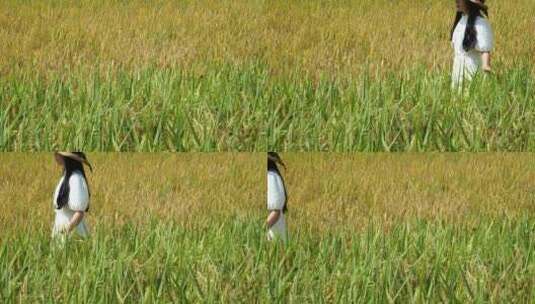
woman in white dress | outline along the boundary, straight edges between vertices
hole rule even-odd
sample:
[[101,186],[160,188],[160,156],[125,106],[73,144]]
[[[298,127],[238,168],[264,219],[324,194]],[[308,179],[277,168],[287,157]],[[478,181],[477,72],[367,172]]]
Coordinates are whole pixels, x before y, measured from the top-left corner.
[[452,84],[454,88],[462,87],[463,80],[471,80],[476,73],[480,70],[487,73],[491,72],[491,54],[494,44],[493,32],[488,20],[484,16],[488,16],[488,7],[484,4],[486,0],[456,0],[457,8],[457,14],[451,32],[451,39],[454,52],[454,59],[452,77]]
[[86,213],[89,209],[89,202],[90,194],[84,168],[84,164],[93,170],[84,153],[80,152],[56,152],[55,155],[56,162],[63,167],[63,174],[55,190],[53,198],[53,203],[55,210],[55,221],[52,234],[52,238],[64,237],[74,230],[82,237],[89,237],[89,230],[84,218]]
[[286,168],[279,155],[275,152],[268,152],[268,156],[267,167],[268,171],[267,176],[267,205],[269,213],[266,222],[268,230],[268,240],[280,240],[286,243],[288,236],[285,218],[285,214],[287,211],[287,193],[283,178],[278,168],[277,164],[279,164],[286,169]]

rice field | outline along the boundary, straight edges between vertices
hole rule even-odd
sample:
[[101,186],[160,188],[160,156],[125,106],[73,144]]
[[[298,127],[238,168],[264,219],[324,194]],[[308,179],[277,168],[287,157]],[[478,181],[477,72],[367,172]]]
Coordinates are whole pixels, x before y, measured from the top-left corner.
[[535,187],[535,157],[531,154],[369,154],[282,153],[289,170],[283,171],[289,191],[290,244],[284,247],[265,241],[265,154],[89,153],[96,170],[88,176],[93,194],[89,220],[93,234],[89,240],[72,239],[63,247],[54,246],[49,239],[53,216],[50,199],[59,174],[50,154],[22,153],[0,154],[0,269],[0,297],[3,303],[34,302],[144,302],[154,303],[234,302],[364,302],[455,302],[532,303],[535,299]]
[[210,71],[204,76],[194,76],[185,71],[170,69],[150,69],[133,73],[122,72],[113,77],[108,74],[91,73],[70,74],[65,82],[58,75],[48,82],[37,80],[11,80],[0,86],[0,100],[6,101],[0,112],[0,148],[5,151],[48,151],[60,148],[74,150],[143,152],[166,151],[174,152],[195,151],[261,151],[267,149],[265,119],[268,108],[267,104],[259,93],[263,82],[253,71],[240,72],[228,67]]
[[0,151],[48,151],[60,147],[101,151],[349,151],[534,151],[535,71],[532,58],[535,51],[535,7],[531,0],[491,1],[491,20],[497,39],[496,51],[493,57],[494,75],[475,84],[460,95],[451,92],[449,76],[452,58],[448,35],[453,17],[453,3],[444,2],[368,0],[360,1],[189,1],[38,1],[7,0],[0,3],[0,92]]
[[[453,1],[326,0],[300,1],[238,1],[6,0],[0,2],[0,153],[0,229],[0,303],[188,303],[193,302],[260,303],[535,303],[535,95],[535,6],[532,0],[488,1],[496,40],[492,75],[478,77],[460,92],[452,91],[450,75],[452,56],[449,33],[454,14]],[[61,173],[48,150],[84,150],[96,169],[88,175],[92,195],[88,221],[92,236],[86,240],[73,237],[63,245],[50,242],[53,220],[52,193]],[[266,241],[265,151],[280,151],[289,169],[283,172],[289,192],[289,242],[287,246]],[[406,153],[351,153],[347,152],[410,152]],[[491,153],[433,153],[458,151]]]

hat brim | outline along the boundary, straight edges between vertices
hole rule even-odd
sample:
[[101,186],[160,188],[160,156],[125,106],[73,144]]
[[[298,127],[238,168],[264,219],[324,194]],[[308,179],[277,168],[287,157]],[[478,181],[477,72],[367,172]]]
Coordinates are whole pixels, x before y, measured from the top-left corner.
[[282,165],[282,167],[286,169],[286,165],[284,163],[280,158],[272,156],[273,155],[268,154],[268,159],[272,161],[281,165]]
[[92,167],[90,163],[87,160],[87,159],[82,158],[78,155],[74,153],[70,152],[59,151],[54,153],[63,157],[64,157],[72,159],[84,164],[89,167],[92,172]]
[[481,9],[484,10],[488,10],[488,6],[481,2],[482,1],[474,0],[470,0],[468,1],[476,5]]

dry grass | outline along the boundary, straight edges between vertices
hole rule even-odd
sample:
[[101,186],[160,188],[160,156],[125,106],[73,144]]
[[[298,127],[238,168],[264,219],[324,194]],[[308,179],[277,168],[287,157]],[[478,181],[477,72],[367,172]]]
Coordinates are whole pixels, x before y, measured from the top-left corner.
[[[372,221],[378,221],[385,225],[395,222],[417,219],[450,223],[475,223],[481,218],[515,218],[535,213],[535,158],[532,154],[361,154],[283,153],[289,168],[285,175],[290,195],[290,223],[293,229],[359,229],[365,227]],[[89,156],[97,170],[89,176],[93,197],[89,218],[92,225],[104,223],[120,224],[131,221],[144,221],[152,217],[164,221],[175,221],[186,226],[216,218],[235,216],[263,218],[265,201],[264,153],[206,154],[200,153],[186,154],[94,153]],[[7,227],[36,227],[41,229],[52,224],[51,196],[60,174],[50,154],[9,153],[1,156],[0,198],[4,202],[0,208],[0,217]],[[30,226],[27,221],[30,215],[33,219]]]
[[[159,1],[155,4],[142,1],[64,1],[60,2],[48,1],[32,2],[10,0],[0,3],[0,71],[5,74],[31,70],[45,76],[52,72],[60,72],[81,68],[109,70],[142,68],[147,66],[172,67],[202,70],[214,62],[238,64],[258,61],[266,63],[272,72],[281,73],[303,71],[312,76],[322,74],[355,75],[368,70],[396,70],[422,65],[435,69],[447,69],[451,61],[451,51],[448,36],[454,13],[453,3],[442,1],[425,2],[419,1],[293,1],[288,3],[265,1]],[[491,21],[496,33],[497,41],[495,63],[502,68],[511,68],[522,62],[530,62],[535,50],[535,18],[535,7],[531,0],[491,1]]]
[[283,157],[289,168],[285,174],[290,194],[290,221],[297,227],[309,227],[320,230],[333,228],[364,227],[374,221],[380,222],[387,227],[392,223],[417,219],[469,225],[477,225],[480,219],[514,219],[528,215],[535,216],[535,155],[531,154],[338,154],[313,153],[284,153]]
[[[257,210],[263,206],[264,188],[262,183],[264,176],[264,155],[236,153],[214,154],[195,153],[183,154],[165,154],[122,153],[94,154],[90,153],[88,157],[95,167],[95,171],[88,174],[92,195],[90,211],[88,217],[90,225],[97,228],[101,225],[121,225],[127,222],[145,223],[152,218],[179,222],[187,225],[194,224],[193,219],[244,213],[250,213],[249,209]],[[10,153],[0,155],[0,197],[3,203],[0,208],[0,219],[5,227],[17,229],[26,228],[33,230],[50,228],[53,221],[52,195],[61,173],[50,153]]]

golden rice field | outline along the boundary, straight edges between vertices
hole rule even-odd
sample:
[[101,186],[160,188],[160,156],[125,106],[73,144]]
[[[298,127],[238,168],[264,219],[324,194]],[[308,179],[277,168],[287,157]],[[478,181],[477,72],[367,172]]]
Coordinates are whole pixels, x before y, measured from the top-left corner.
[[50,243],[50,232],[53,216],[50,198],[59,174],[49,153],[0,154],[0,221],[0,297],[4,303],[27,302],[140,302],[154,303],[187,302],[343,302],[360,303],[453,302],[530,303],[535,300],[535,175],[535,157],[531,154],[370,154],[282,153],[289,170],[283,172],[289,192],[289,214],[290,243],[285,248],[265,241],[265,154],[166,154],[89,153],[96,170],[88,176],[93,197],[88,219],[94,235],[88,240],[73,239],[62,247]]
[[[227,215],[238,214],[237,209],[248,210],[247,206],[254,207],[256,202],[258,209],[263,207],[265,187],[263,182],[264,174],[264,154],[228,153],[186,153],[107,153],[93,154],[89,153],[88,157],[94,168],[94,172],[87,171],[92,196],[90,210],[89,224],[93,227],[96,217],[101,222],[117,225],[121,225],[130,221],[146,221],[153,217],[180,222],[186,222],[211,210],[212,215]],[[55,162],[51,153],[0,153],[0,165],[1,197],[7,198],[0,216],[4,223],[9,222],[8,227],[16,229],[35,228],[47,230],[53,219],[52,194],[62,172]],[[35,218],[29,226],[26,219],[33,214]]]
[[308,219],[299,226],[307,225],[328,229],[339,226],[344,228],[359,229],[378,219],[383,225],[394,222],[415,220],[436,221],[452,224],[465,224],[476,225],[483,218],[499,220],[535,216],[535,155],[518,153],[460,154],[453,153],[437,154],[392,154],[386,153],[364,154],[314,153],[284,153],[283,158],[289,167],[288,171],[284,171],[290,194],[290,202],[298,219]]
[[535,6],[531,0],[490,1],[491,22],[495,30],[496,51],[493,57],[495,75],[476,85],[460,98],[451,92],[449,75],[453,58],[448,36],[454,13],[453,1],[366,0],[360,1],[155,1],[36,1],[6,0],[0,5],[0,151],[47,151],[62,147],[98,151],[330,151],[535,151],[534,115],[535,111],[533,55],[535,51]]
[[[423,65],[431,69],[448,69],[451,62],[449,32],[455,11],[454,1],[390,1],[386,0],[344,1],[301,1],[279,2],[257,0],[251,1],[158,1],[150,4],[144,1],[51,1],[29,2],[17,0],[7,0],[0,3],[0,39],[4,42],[0,47],[0,66],[2,74],[16,74],[22,70],[46,76],[53,72],[68,72],[79,69],[99,69],[106,72],[127,69],[142,69],[146,67],[193,69],[200,73],[215,62],[239,65],[259,61],[264,62],[274,74],[304,71],[306,75],[318,76],[325,73],[335,75],[356,75],[371,68],[384,71],[397,70]],[[514,68],[521,62],[530,62],[535,51],[535,42],[532,38],[535,30],[535,6],[531,0],[489,1],[491,19],[495,29],[497,40],[496,64],[501,67]]]

